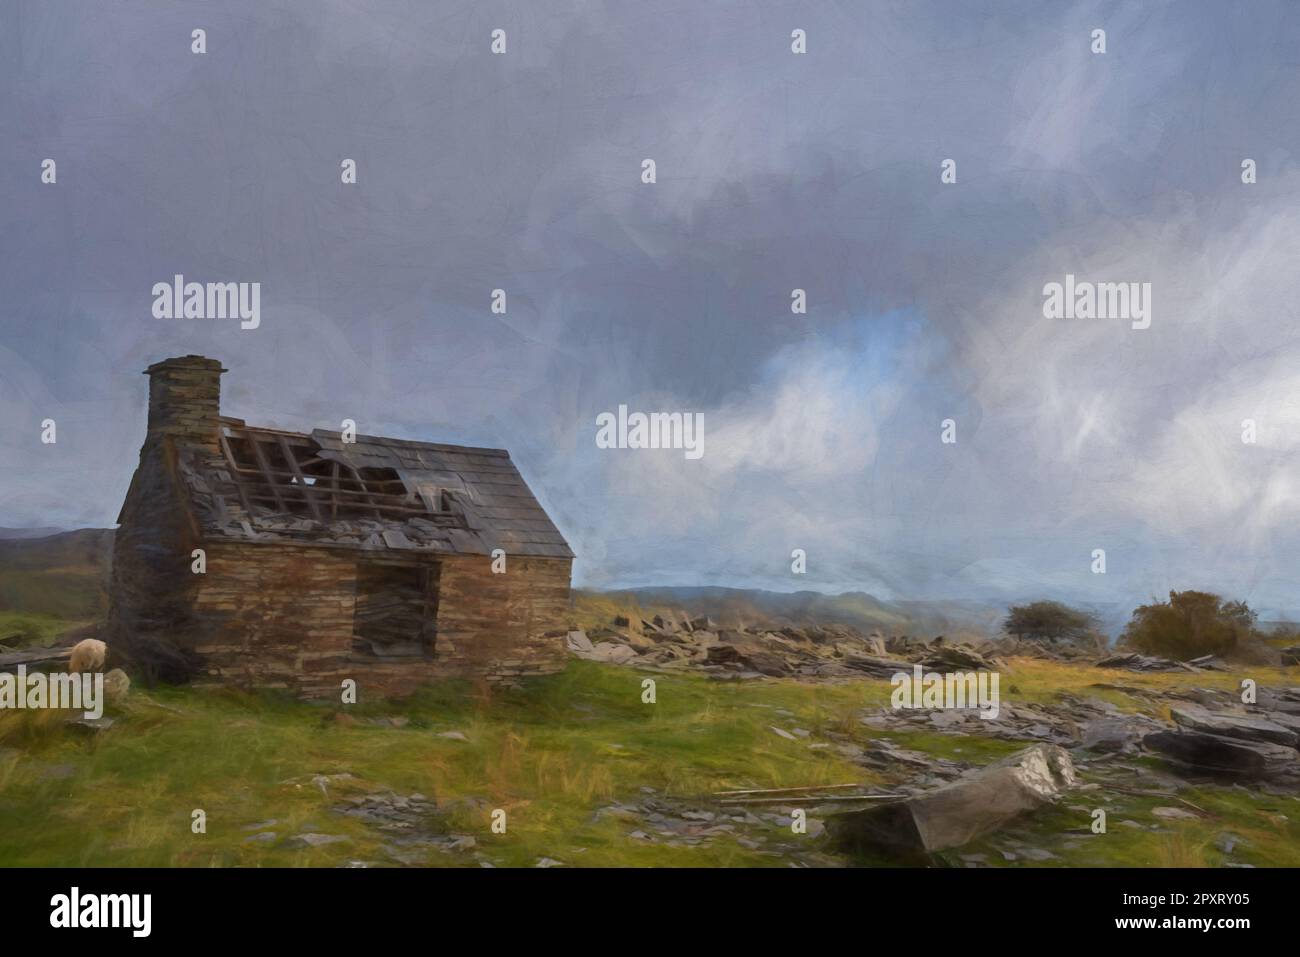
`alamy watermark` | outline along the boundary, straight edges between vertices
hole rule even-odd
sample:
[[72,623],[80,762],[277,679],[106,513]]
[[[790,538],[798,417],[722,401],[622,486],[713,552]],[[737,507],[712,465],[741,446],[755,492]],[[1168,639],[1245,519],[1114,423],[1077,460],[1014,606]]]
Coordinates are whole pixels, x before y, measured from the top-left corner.
[[684,449],[686,459],[700,459],[704,453],[703,413],[628,412],[628,406],[620,404],[617,413],[603,412],[596,416],[597,427],[596,446],[602,449]]
[[0,673],[0,710],[51,709],[82,711],[85,720],[96,720],[103,716],[104,692],[104,675],[100,673],[62,673],[48,674],[37,671],[29,674],[25,665],[18,665],[16,673]]
[[151,894],[84,894],[74,885],[68,894],[55,894],[50,901],[51,908],[50,927],[63,929],[90,928],[128,928],[134,937],[141,938],[151,936]]
[[240,329],[257,329],[260,325],[260,282],[186,282],[182,274],[176,274],[171,282],[158,282],[153,285],[151,292],[154,298],[152,312],[154,318],[167,319],[191,318],[204,319],[240,319]]
[[895,709],[978,709],[980,719],[988,720],[997,719],[1000,710],[999,673],[986,671],[942,674],[934,672],[924,673],[921,664],[916,664],[911,672],[897,672],[891,678],[892,686],[891,705]]
[[1064,283],[1050,282],[1043,286],[1043,316],[1050,319],[1130,319],[1132,329],[1148,329],[1151,323],[1151,282],[1104,282],[1076,281],[1074,274],[1066,274]]

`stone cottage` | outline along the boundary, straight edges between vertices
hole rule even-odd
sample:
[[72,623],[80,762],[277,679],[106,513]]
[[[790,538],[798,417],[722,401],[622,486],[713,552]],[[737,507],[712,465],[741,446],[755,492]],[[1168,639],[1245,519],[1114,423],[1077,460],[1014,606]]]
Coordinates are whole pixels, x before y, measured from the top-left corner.
[[114,547],[109,634],[113,648],[149,677],[283,687],[305,696],[337,695],[344,679],[355,679],[360,693],[401,694],[436,676],[482,676],[492,680],[561,667],[573,554],[505,451],[316,430],[308,434],[256,427],[220,414],[220,361],[192,355],[151,364],[147,434],[121,513]]

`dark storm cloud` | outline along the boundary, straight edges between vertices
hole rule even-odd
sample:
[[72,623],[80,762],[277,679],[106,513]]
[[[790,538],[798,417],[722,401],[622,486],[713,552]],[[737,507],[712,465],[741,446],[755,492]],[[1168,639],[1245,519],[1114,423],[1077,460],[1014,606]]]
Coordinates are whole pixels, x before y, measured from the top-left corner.
[[[1070,269],[1137,269],[1164,278],[1156,300],[1189,316],[1212,300],[1227,249],[1295,237],[1283,211],[1295,201],[1297,12],[1289,4],[1217,5],[868,4],[18,4],[0,13],[0,203],[5,524],[108,524],[116,513],[143,432],[144,366],[163,356],[198,351],[226,362],[225,409],[273,425],[308,428],[354,417],[366,431],[509,447],[574,544],[587,582],[701,581],[983,596],[1047,586],[1105,597],[1108,589],[1142,592],[1187,574],[1225,575],[1278,599],[1268,568],[1295,552],[1291,537],[1233,538],[1245,502],[1271,488],[1270,521],[1291,514],[1273,471],[1224,470],[1248,486],[1190,524],[1156,507],[1172,472],[1207,466],[1205,447],[1176,438],[1207,415],[1240,419],[1234,383],[1260,382],[1230,350],[1239,330],[1222,308],[1199,327],[1201,350],[1171,347],[1180,332],[1166,310],[1143,342],[1042,325],[1039,288]],[[621,404],[703,411],[709,451],[702,464],[596,450],[594,417]],[[152,318],[150,288],[172,276],[263,283],[261,329]],[[1287,284],[1265,275],[1233,295],[1265,352],[1293,309]],[[1132,558],[1124,584],[1073,574],[1099,540]],[[1236,173],[1243,155],[1258,159],[1262,183],[1245,194]],[[1214,561],[1182,562],[1190,538],[1214,542]],[[58,447],[40,446],[36,424],[48,415],[61,423]],[[791,547],[813,556],[806,581],[787,574]],[[959,446],[938,445],[939,420],[959,420]],[[492,28],[508,30],[509,54],[487,52]],[[58,186],[39,183],[39,161],[58,160]],[[808,289],[809,315],[790,314],[792,288]],[[1089,30],[1107,28],[1108,53],[1089,53]],[[809,54],[789,53],[792,28],[808,30]],[[939,162],[957,159],[958,185],[940,185]],[[491,289],[508,291],[508,315],[488,312]],[[342,158],[357,160],[358,185],[339,184]],[[193,28],[207,29],[208,54],[189,52]],[[659,165],[655,187],[638,181],[644,157]],[[1206,382],[1226,392],[1207,412]]]

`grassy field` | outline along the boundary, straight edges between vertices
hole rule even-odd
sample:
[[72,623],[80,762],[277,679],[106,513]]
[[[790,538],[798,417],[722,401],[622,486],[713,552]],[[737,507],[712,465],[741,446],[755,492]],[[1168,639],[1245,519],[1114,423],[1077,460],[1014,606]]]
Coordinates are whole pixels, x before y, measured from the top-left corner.
[[102,617],[107,608],[107,590],[113,532],[102,529],[83,529],[38,539],[0,539],[0,612],[24,612],[73,620],[92,620]]
[[[543,858],[573,866],[787,866],[789,860],[768,846],[748,846],[724,833],[694,848],[633,838],[638,823],[600,809],[653,795],[683,805],[718,811],[713,792],[725,789],[879,782],[820,741],[832,733],[860,741],[886,735],[904,747],[978,764],[1017,750],[1017,743],[969,736],[874,731],[856,721],[861,709],[888,703],[887,681],[811,684],[776,680],[720,682],[697,676],[657,675],[657,703],[641,703],[643,672],[575,661],[560,675],[530,680],[521,690],[495,691],[461,682],[442,683],[402,702],[369,702],[346,709],[223,690],[134,689],[108,730],[90,732],[51,712],[0,712],[0,865],[340,866],[355,861],[391,866],[390,836],[336,810],[350,797],[388,790],[431,797],[439,808],[421,828],[474,838],[474,850],[435,850],[425,863],[438,866],[533,866]],[[1300,801],[1210,787],[1181,792],[1199,811],[1194,820],[1159,820],[1151,812],[1163,800],[1087,788],[1013,828],[1008,837],[1055,854],[1041,865],[1217,865],[1226,858],[1216,845],[1226,831],[1240,839],[1231,860],[1262,865],[1300,866]],[[1048,701],[1060,690],[1096,694],[1130,710],[1151,706],[1139,695],[1091,686],[1100,683],[1134,688],[1237,687],[1233,675],[1136,674],[1015,658],[1004,680],[1004,701]],[[985,854],[991,864],[1004,863],[997,839],[943,854],[937,862],[961,866],[963,854]],[[345,836],[347,841],[297,849],[287,838],[306,832]],[[1106,807],[1112,823],[1104,836],[1089,833],[1089,808]],[[1295,684],[1282,672],[1251,675],[1264,684]],[[506,834],[489,829],[494,809],[506,811]],[[206,812],[206,834],[191,833],[193,810]],[[793,741],[773,733],[773,726],[809,732]],[[774,840],[792,839],[788,828],[766,823]],[[258,832],[274,832],[276,839],[249,839]]]
[[15,649],[50,645],[60,634],[89,622],[71,622],[49,615],[9,611],[0,611],[0,640],[5,648]]

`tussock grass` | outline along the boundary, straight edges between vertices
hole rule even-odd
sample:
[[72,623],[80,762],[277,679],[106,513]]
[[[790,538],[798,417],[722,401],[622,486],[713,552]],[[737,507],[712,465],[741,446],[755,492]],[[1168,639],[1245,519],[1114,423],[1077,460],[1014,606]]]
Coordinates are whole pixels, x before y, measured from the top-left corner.
[[1205,688],[1234,692],[1240,691],[1242,678],[1252,678],[1261,686],[1289,686],[1300,684],[1300,674],[1295,667],[1286,668],[1237,664],[1231,671],[1172,672],[1139,672],[1030,658],[1011,658],[1001,680],[1002,700],[1014,705],[1017,701],[1049,703],[1063,693],[1106,700],[1125,710],[1142,710],[1150,707],[1141,694],[1132,694],[1122,689],[1132,689],[1157,695],[1172,691]]
[[[636,823],[596,813],[613,802],[640,802],[647,787],[665,799],[717,810],[711,793],[727,789],[880,782],[880,778],[843,758],[834,748],[811,748],[831,731],[864,743],[871,737],[976,765],[1002,757],[1022,745],[971,735],[873,731],[856,720],[863,709],[888,705],[890,685],[884,681],[806,684],[792,681],[712,681],[698,675],[657,675],[657,704],[642,704],[642,671],[575,660],[561,674],[529,680],[521,690],[494,690],[472,682],[440,682],[403,701],[365,700],[355,707],[303,703],[273,694],[217,689],[134,689],[123,707],[108,710],[115,726],[98,734],[71,727],[57,713],[0,712],[0,866],[337,866],[352,861],[392,864],[383,847],[392,837],[332,810],[349,796],[389,790],[432,797],[441,811],[428,830],[474,836],[478,850],[500,866],[532,866],[541,857],[587,866],[785,866],[786,860],[719,835],[710,846],[675,848],[628,838]],[[1017,825],[1021,840],[1059,854],[1046,865],[1122,866],[1221,865],[1226,859],[1214,842],[1227,830],[1243,840],[1231,860],[1274,866],[1300,866],[1300,801],[1207,787],[1182,793],[1213,817],[1163,822],[1150,813],[1167,800],[1094,790],[1064,802],[1107,807],[1112,823],[1107,836],[1079,835],[1076,849],[1062,849],[1063,833],[1089,825],[1087,816],[1062,805]],[[1153,708],[1142,695],[1090,687],[1098,682],[1127,688],[1236,687],[1241,675],[1143,674],[1017,658],[1003,679],[1003,702],[1050,701],[1060,691],[1108,698],[1127,710]],[[299,850],[284,846],[283,839],[310,829],[346,836],[349,842]],[[477,866],[472,854],[434,851],[430,865]],[[277,842],[250,842],[248,826],[273,820]],[[1261,684],[1297,684],[1293,672],[1251,673]],[[490,813],[496,807],[507,811],[507,834],[491,834]],[[207,834],[191,833],[192,810],[207,814]],[[809,737],[790,741],[771,731],[809,730]],[[1159,829],[1133,829],[1116,825],[1125,816]],[[353,775],[318,785],[316,775]],[[467,740],[439,736],[455,730]]]
[[[769,726],[816,728],[845,723],[866,701],[861,688],[804,686],[777,682],[723,683],[692,676],[657,676],[657,704],[642,704],[641,672],[575,661],[563,674],[530,681],[523,690],[491,693],[466,682],[441,682],[402,702],[372,701],[347,710],[349,721],[334,721],[335,708],[228,690],[178,689],[134,690],[109,730],[93,734],[71,729],[53,713],[0,713],[0,777],[0,863],[8,865],[330,865],[358,859],[384,863],[385,836],[330,810],[348,794],[388,790],[433,796],[444,811],[443,828],[471,835],[497,863],[530,866],[543,855],[572,864],[780,864],[723,839],[708,848],[676,849],[627,841],[625,823],[595,819],[595,810],[616,800],[640,801],[644,786],[675,800],[696,800],[726,788],[839,783],[863,779],[865,773],[829,752],[779,738]],[[350,836],[352,842],[302,850],[248,842],[245,826],[271,819],[282,838],[308,828]],[[507,810],[507,835],[489,833],[492,808]],[[311,777],[344,772],[358,779],[318,788]],[[207,812],[207,834],[191,834],[190,815],[197,807]],[[465,856],[446,855],[445,864],[475,863]],[[462,732],[466,742],[438,736],[446,731]],[[371,720],[406,718],[401,728]]]

